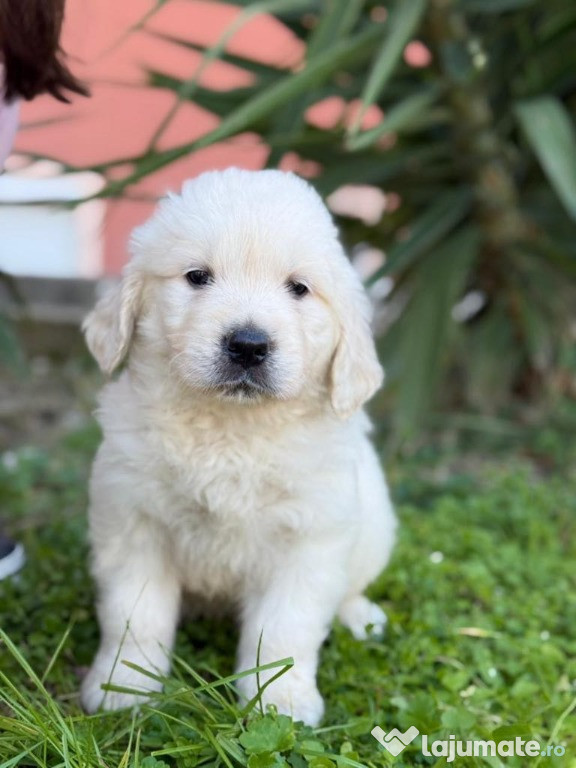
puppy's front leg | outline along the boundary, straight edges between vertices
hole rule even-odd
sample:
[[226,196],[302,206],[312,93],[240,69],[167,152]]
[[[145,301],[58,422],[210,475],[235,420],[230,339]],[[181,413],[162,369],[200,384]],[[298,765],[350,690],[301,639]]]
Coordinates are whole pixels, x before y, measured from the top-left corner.
[[93,569],[99,592],[98,614],[101,633],[100,647],[92,666],[83,683],[81,695],[83,707],[89,712],[94,712],[101,706],[110,710],[132,705],[142,700],[137,694],[103,691],[101,685],[107,683],[149,692],[161,689],[161,683],[123,664],[125,659],[155,673],[164,674],[168,672],[170,664],[168,655],[172,647],[178,616],[180,597],[180,585],[171,562],[164,550],[164,541],[154,525],[141,525],[131,531],[129,536],[114,536],[106,543],[95,546]]
[[[310,546],[291,552],[286,561],[275,563],[273,572],[265,575],[257,585],[251,585],[248,594],[244,595],[237,669],[242,671],[290,656],[294,657],[294,666],[266,688],[262,695],[263,704],[274,704],[280,712],[311,725],[318,725],[324,710],[323,701],[316,684],[316,677],[319,649],[328,632],[329,628],[345,589],[344,565],[345,559],[341,544],[330,546],[324,542],[322,546]],[[238,680],[238,689],[242,698],[249,701],[257,692],[259,683],[255,674]],[[277,668],[259,675],[260,687],[277,672]]]

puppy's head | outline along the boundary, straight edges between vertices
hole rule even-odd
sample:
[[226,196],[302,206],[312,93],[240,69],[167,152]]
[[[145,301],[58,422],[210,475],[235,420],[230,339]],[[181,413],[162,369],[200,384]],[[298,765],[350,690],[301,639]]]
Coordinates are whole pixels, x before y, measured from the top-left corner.
[[127,354],[134,336],[142,350],[166,360],[166,376],[177,376],[188,387],[239,401],[254,401],[264,398],[291,399],[329,392],[335,412],[345,417],[360,407],[381,384],[382,374],[369,328],[369,304],[362,287],[342,249],[330,215],[317,194],[306,182],[291,174],[274,171],[251,172],[232,169],[222,172],[209,172],[184,185],[181,196],[171,195],[162,202],[151,219],[133,233],[132,257],[119,288],[101,300],[85,322],[86,342],[103,370],[111,373]]

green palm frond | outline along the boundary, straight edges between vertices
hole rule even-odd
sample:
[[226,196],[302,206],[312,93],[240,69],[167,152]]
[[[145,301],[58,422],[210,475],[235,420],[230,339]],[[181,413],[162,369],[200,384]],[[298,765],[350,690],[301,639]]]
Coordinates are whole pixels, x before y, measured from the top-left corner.
[[[421,425],[429,407],[469,404],[505,403],[523,389],[525,379],[543,384],[530,390],[537,397],[553,388],[556,368],[568,341],[576,272],[576,10],[563,0],[325,0],[272,0],[260,3],[242,2],[235,28],[258,12],[271,12],[306,45],[301,65],[289,71],[227,51],[230,30],[210,49],[178,39],[171,42],[200,50],[207,62],[220,59],[245,70],[254,80],[249,86],[230,91],[213,91],[198,82],[198,71],[187,81],[150,71],[149,82],[192,100],[221,119],[216,128],[198,139],[162,152],[151,146],[145,155],[133,158],[130,174],[110,181],[102,195],[121,195],[126,188],[187,154],[247,131],[256,132],[269,149],[268,164],[274,167],[288,151],[320,169],[314,183],[324,196],[347,184],[370,184],[397,196],[401,205],[372,226],[343,216],[340,220],[344,238],[350,247],[360,240],[383,250],[387,259],[370,283],[385,275],[395,280],[393,293],[408,296],[381,345],[386,366],[391,370],[396,427],[407,434]],[[328,97],[336,97],[345,104],[356,103],[356,111],[328,129],[309,123],[308,108]],[[457,324],[451,308],[472,290],[484,298],[481,311]],[[403,54],[411,40],[418,40],[430,53],[430,62],[410,67]],[[383,120],[365,129],[361,120],[370,107],[382,110]],[[549,291],[563,299],[550,302]]]

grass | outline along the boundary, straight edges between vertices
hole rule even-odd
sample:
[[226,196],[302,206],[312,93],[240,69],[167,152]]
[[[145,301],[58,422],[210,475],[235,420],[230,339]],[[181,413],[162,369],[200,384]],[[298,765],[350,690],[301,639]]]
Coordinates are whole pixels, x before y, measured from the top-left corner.
[[91,428],[66,437],[53,450],[25,449],[4,456],[0,465],[0,505],[12,531],[26,544],[29,565],[17,579],[0,583],[0,766],[177,768],[245,766],[249,768],[446,765],[446,757],[422,756],[419,738],[394,758],[369,734],[376,723],[386,730],[415,726],[430,739],[510,739],[517,735],[566,747],[564,757],[456,757],[457,766],[576,766],[576,567],[576,478],[569,473],[540,476],[529,463],[519,459],[488,463],[479,469],[451,470],[426,454],[391,467],[391,480],[402,524],[400,540],[390,567],[370,593],[388,610],[388,637],[360,644],[338,625],[323,649],[319,680],[328,708],[323,726],[315,731],[274,713],[238,712],[231,680],[236,634],[232,622],[202,621],[184,624],[179,631],[174,672],[161,696],[136,710],[85,717],[78,706],[78,683],[96,648],[97,634],[85,539],[86,475],[98,435]]

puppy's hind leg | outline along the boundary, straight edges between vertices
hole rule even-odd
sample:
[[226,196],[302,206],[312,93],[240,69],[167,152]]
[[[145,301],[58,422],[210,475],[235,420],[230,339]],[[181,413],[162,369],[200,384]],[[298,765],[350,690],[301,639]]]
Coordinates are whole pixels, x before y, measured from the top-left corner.
[[[142,701],[142,696],[135,693],[102,690],[102,685],[107,683],[148,693],[161,689],[161,682],[126,665],[124,661],[131,662],[155,674],[164,675],[170,670],[169,654],[173,644],[179,609],[180,585],[165,549],[162,535],[153,524],[142,522],[121,536],[117,535],[95,547],[93,569],[99,592],[98,614],[101,632],[100,646],[91,668],[82,684],[81,699],[85,710],[91,713],[100,708],[111,710],[133,705]],[[103,538],[93,531],[93,538]]]
[[346,598],[342,603],[338,611],[338,617],[344,626],[349,629],[354,637],[359,640],[364,640],[373,635],[378,636],[383,634],[386,628],[387,618],[385,612],[377,605],[361,594]]
[[363,640],[372,635],[381,635],[385,630],[387,618],[382,608],[369,600],[362,594],[366,587],[377,578],[388,562],[395,540],[396,521],[386,482],[376,455],[371,445],[366,442],[364,450],[360,455],[359,474],[359,505],[360,525],[359,534],[353,550],[349,568],[347,593],[338,610],[338,617],[357,639]]

